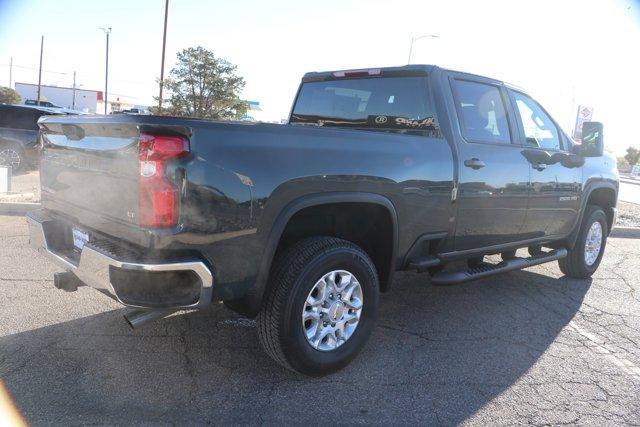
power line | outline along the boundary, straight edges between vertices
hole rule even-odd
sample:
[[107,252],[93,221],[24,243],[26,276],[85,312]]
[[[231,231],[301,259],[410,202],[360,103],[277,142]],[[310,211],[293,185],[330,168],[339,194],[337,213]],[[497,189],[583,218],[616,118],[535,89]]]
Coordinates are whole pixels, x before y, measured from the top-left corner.
[[[38,71],[38,67],[31,67],[19,65],[15,64],[0,64],[0,66],[5,67],[11,67],[25,69],[29,70]],[[71,75],[74,73],[72,72],[63,72],[48,70],[43,69],[42,71],[44,72],[57,74],[66,75]]]
[[[115,78],[117,79],[111,79],[118,85],[127,84],[144,85],[148,85],[151,87],[154,83],[147,80],[134,80]],[[38,72],[40,68],[17,64],[12,60],[13,63],[5,64],[7,63],[0,63],[0,67],[8,67],[10,71],[14,68]],[[65,72],[43,69],[42,70],[42,74],[56,74],[62,76],[69,76],[70,81],[75,78],[76,73],[75,71],[69,72]],[[124,97],[139,100],[145,97],[133,96],[119,93],[111,92],[112,95],[120,97]],[[89,78],[97,79],[102,77],[94,73],[81,73],[85,81]],[[76,83],[76,90],[94,90],[92,89],[83,89],[78,86],[85,86]],[[13,76],[9,78],[14,81],[17,79]],[[53,87],[59,87],[57,84]],[[73,83],[69,85],[73,87]]]
[[[134,80],[117,78],[112,80],[119,83],[127,83],[139,85],[139,84],[148,85],[154,85],[155,83],[148,80]],[[64,72],[54,71],[43,69],[42,72],[49,74],[56,74],[73,77],[74,72]],[[92,78],[97,80],[104,77],[96,73],[78,73],[83,76],[85,81],[88,78]],[[35,71],[38,71],[38,68],[24,66],[20,66],[13,64],[13,68],[18,68]],[[10,67],[10,64],[0,64],[0,67]]]

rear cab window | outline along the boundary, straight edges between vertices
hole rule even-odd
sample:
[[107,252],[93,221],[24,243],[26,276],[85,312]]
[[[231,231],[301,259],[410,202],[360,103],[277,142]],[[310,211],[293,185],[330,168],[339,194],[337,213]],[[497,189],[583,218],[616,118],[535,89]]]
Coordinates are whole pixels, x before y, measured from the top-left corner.
[[341,127],[414,134],[422,134],[435,137],[438,130],[437,118],[429,90],[426,76],[382,77],[352,78],[302,82],[290,120],[290,124],[330,127]]

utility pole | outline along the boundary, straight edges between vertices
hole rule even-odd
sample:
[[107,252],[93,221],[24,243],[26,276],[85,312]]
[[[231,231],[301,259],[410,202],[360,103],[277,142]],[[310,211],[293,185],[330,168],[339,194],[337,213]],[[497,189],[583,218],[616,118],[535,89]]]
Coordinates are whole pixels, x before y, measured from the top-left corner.
[[41,39],[41,49],[40,53],[39,70],[38,84],[37,93],[37,99],[36,103],[39,107],[40,103],[41,95],[41,79],[42,71],[43,51],[43,43],[44,37],[42,34]]
[[73,94],[72,105],[72,109],[75,109],[76,90],[76,71],[74,71],[73,74]]
[[105,83],[104,104],[104,114],[107,115],[108,95],[108,71],[109,49],[109,37],[112,29],[109,27],[107,28],[100,28],[105,32],[106,36],[106,52],[105,75]]
[[12,88],[12,75],[13,59],[14,58],[10,57],[9,75],[9,88]]
[[165,50],[166,46],[167,25],[168,17],[168,12],[169,0],[165,0],[165,12],[164,23],[163,42],[162,48],[161,67],[160,75],[159,92],[159,107],[158,105],[159,114],[162,114],[163,88],[164,78]]

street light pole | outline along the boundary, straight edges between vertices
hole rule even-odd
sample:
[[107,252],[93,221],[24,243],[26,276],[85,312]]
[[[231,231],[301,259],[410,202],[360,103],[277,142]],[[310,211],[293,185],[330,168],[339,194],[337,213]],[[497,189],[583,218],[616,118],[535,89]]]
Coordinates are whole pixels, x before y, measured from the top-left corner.
[[424,38],[439,38],[439,36],[435,34],[425,34],[427,35],[423,35],[416,37],[412,37],[411,40],[409,52],[408,61],[407,63],[410,64],[411,62],[412,50],[414,42]]
[[109,37],[112,29],[110,27],[106,28],[102,27],[100,28],[105,32],[106,36],[106,54],[105,77],[105,83],[104,106],[104,114],[107,115],[108,95],[108,72],[109,50]]
[[165,50],[166,46],[167,25],[168,17],[168,12],[169,0],[166,0],[165,5],[164,29],[163,34],[163,42],[162,49],[161,68],[160,74],[159,93],[159,104],[158,106],[159,114],[162,114],[163,88],[164,78]]

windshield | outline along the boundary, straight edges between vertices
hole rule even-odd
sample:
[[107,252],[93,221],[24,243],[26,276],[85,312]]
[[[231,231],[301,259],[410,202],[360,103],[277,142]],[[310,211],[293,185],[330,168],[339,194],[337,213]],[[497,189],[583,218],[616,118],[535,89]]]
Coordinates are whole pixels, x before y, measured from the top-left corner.
[[289,123],[321,126],[351,127],[403,131],[427,131],[437,129],[435,114],[427,88],[427,77],[408,77],[366,78],[310,82],[303,82]]

